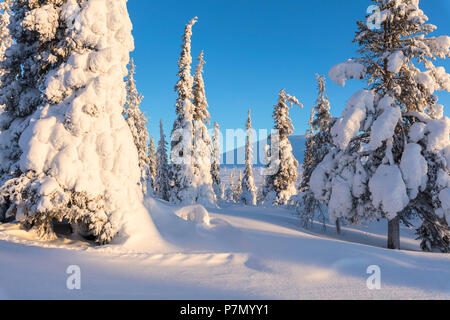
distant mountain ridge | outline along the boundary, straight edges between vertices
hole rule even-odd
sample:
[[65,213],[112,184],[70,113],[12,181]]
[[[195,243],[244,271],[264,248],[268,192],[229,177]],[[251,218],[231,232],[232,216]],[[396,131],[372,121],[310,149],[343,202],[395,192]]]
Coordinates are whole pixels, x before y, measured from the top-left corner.
[[[238,148],[233,150],[222,154],[222,166],[229,167],[240,167],[245,165],[245,146]],[[300,162],[298,163],[303,163],[304,158],[304,154],[306,147],[306,137],[303,135],[292,135],[289,139],[292,145],[293,149],[293,154],[295,158]],[[266,142],[264,140],[260,140],[253,144],[253,148],[254,166],[264,166],[264,147]]]

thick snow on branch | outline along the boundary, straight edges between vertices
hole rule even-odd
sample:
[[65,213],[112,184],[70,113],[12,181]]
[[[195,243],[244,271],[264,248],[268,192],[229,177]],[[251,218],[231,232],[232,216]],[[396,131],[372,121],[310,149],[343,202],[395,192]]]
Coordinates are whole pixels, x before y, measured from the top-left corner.
[[342,150],[345,150],[352,139],[358,134],[365,119],[368,111],[373,111],[375,95],[373,91],[361,90],[354,94],[347,103],[346,107],[341,118],[336,123],[332,129],[332,133],[334,141]]
[[425,123],[421,122],[415,122],[411,127],[409,133],[409,138],[411,142],[416,143],[423,139],[425,135],[425,131],[427,126]]
[[329,74],[330,79],[339,85],[344,86],[347,80],[352,79],[363,79],[366,74],[366,67],[356,60],[350,59],[345,62],[336,65],[330,69]]
[[411,128],[409,133],[409,137],[412,142],[416,143],[420,141],[425,138],[427,138],[427,150],[431,152],[438,152],[447,150],[447,148],[450,148],[450,118],[446,117],[443,117],[439,119],[433,119],[425,114],[413,112],[409,112],[404,115],[417,117],[421,122],[416,122]]
[[42,40],[52,39],[55,37],[56,29],[58,26],[58,19],[59,17],[57,9],[53,5],[49,4],[37,8],[27,12],[22,24],[26,29],[31,30],[37,32]]
[[331,222],[333,222],[340,217],[346,217],[352,210],[352,194],[351,189],[352,187],[351,182],[339,176],[333,181],[331,197],[329,204],[329,210],[330,220],[335,220]]
[[388,71],[395,73],[399,73],[404,62],[405,57],[402,51],[396,51],[388,57]]
[[331,152],[326,155],[324,159],[316,168],[311,175],[310,184],[310,189],[314,194],[317,200],[325,202],[327,201],[328,177],[329,172],[331,172],[336,165],[336,161],[334,158],[334,154],[335,153]]
[[431,66],[431,70],[429,70],[422,72],[419,71],[415,73],[414,78],[417,83],[422,85],[430,94],[434,94],[435,91],[439,91],[443,90],[449,92],[450,92],[450,75],[446,73],[445,67],[435,67]]
[[411,143],[406,146],[406,147],[401,160],[400,166],[403,176],[404,180],[409,191],[410,198],[414,199],[417,197],[419,190],[425,190],[428,179],[428,165],[426,159],[422,155],[422,148],[419,144]]
[[400,170],[398,166],[380,165],[376,172],[369,182],[369,186],[372,197],[373,204],[376,208],[380,208],[387,214],[387,218],[390,220],[394,219],[400,211],[404,209],[409,204],[409,198],[406,191],[406,187]]
[[383,142],[393,137],[395,129],[401,117],[401,112],[399,108],[394,106],[394,102],[393,98],[389,96],[384,96],[380,101],[378,105],[378,109],[384,110],[383,112],[377,119],[373,124],[371,134],[370,145],[373,150],[375,150],[382,146]]
[[442,36],[425,39],[425,43],[426,43],[430,51],[429,55],[433,55],[433,54],[438,57],[443,59],[449,56],[450,54],[450,37],[445,35]]
[[444,149],[450,145],[449,134],[450,136],[450,118],[446,117],[442,119],[431,120],[428,124],[425,130],[428,132],[428,142],[427,147],[428,151],[440,151]]

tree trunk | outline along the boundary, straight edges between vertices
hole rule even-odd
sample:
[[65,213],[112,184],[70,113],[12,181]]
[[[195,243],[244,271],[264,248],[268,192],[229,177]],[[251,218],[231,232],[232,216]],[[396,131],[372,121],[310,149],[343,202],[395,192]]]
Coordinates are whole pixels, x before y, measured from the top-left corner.
[[400,219],[401,218],[397,217],[396,218],[388,222],[388,249],[395,249],[399,250],[400,248]]
[[339,219],[337,219],[336,222],[336,230],[338,235],[341,235],[341,224]]

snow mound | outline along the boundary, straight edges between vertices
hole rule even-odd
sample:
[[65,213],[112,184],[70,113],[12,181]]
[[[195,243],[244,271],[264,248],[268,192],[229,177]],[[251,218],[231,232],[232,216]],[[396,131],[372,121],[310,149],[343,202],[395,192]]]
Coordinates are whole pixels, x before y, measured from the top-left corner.
[[191,206],[187,206],[175,211],[175,214],[179,217],[187,221],[197,222],[198,223],[202,223],[206,225],[210,225],[210,217],[208,211],[201,205],[195,205]]
[[118,236],[112,243],[120,245],[123,248],[134,251],[159,253],[170,252],[174,248],[162,238],[153,221],[149,213],[142,203],[140,201],[131,212],[131,209],[123,220],[123,237]]

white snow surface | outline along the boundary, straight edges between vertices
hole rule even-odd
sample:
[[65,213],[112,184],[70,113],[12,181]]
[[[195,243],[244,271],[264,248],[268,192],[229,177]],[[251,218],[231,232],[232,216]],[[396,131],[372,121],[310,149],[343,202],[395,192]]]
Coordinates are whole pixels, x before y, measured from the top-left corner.
[[[102,247],[95,247],[79,239],[61,239],[50,242],[39,242],[34,234],[23,231],[15,224],[0,225],[0,269],[8,271],[0,273],[0,299],[7,299],[251,299],[450,299],[450,256],[445,254],[421,252],[413,230],[402,227],[402,251],[386,250],[386,221],[359,227],[343,227],[343,236],[337,236],[334,227],[329,223],[325,232],[319,224],[315,224],[311,230],[302,229],[300,220],[291,211],[281,208],[229,206],[209,211],[210,225],[198,222],[186,221],[174,213],[183,208],[147,198],[146,208],[168,246],[144,250],[139,242],[152,241],[144,237],[133,247],[114,244]],[[382,271],[382,290],[369,290],[366,285],[368,277],[367,268],[372,265],[379,265]],[[79,266],[81,271],[81,290],[68,290],[65,285],[69,276],[65,271],[72,265]]]

